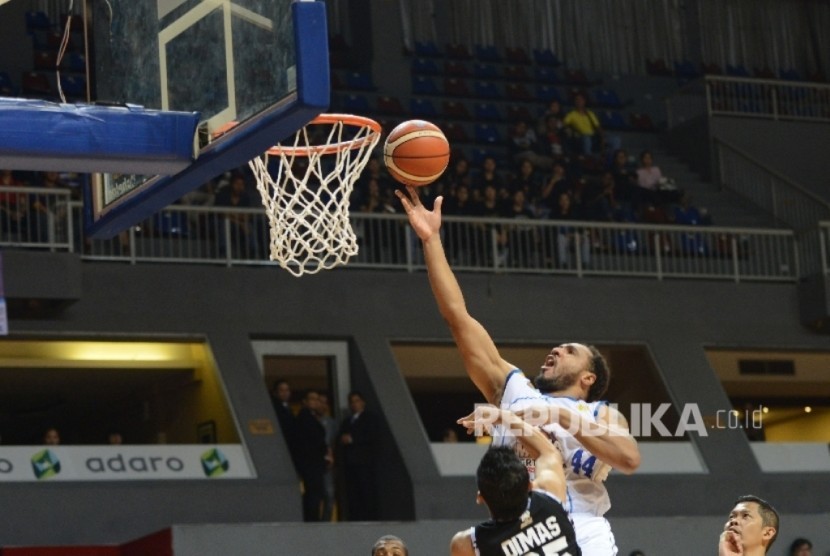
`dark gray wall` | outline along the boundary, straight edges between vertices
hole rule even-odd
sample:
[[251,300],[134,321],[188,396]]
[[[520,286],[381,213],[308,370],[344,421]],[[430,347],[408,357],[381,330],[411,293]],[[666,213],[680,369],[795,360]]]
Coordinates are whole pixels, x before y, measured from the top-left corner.
[[[206,338],[218,363],[237,422],[274,417],[249,339],[341,339],[350,342],[353,384],[370,392],[372,402],[384,414],[390,430],[386,464],[379,476],[386,519],[478,519],[482,510],[472,504],[473,478],[441,478],[432,457],[425,432],[388,344],[394,340],[452,341],[434,305],[425,273],[337,270],[298,279],[277,268],[234,269],[200,266],[85,263],[66,266],[77,301],[56,316],[35,320],[11,320],[12,337],[166,337],[183,335]],[[484,323],[497,341],[552,343],[573,339],[601,344],[636,343],[649,347],[676,403],[697,402],[706,416],[731,405],[703,354],[704,346],[827,349],[827,339],[799,325],[797,287],[779,285],[495,275],[460,275],[470,311]],[[122,542],[176,523],[299,521],[299,495],[285,447],[273,437],[254,436],[241,432],[259,476],[258,480],[215,483],[35,484],[4,485],[0,492],[0,505],[17,508],[0,524],[0,539],[8,543]],[[710,473],[706,476],[613,476],[608,480],[614,506],[609,517],[721,515],[739,493],[760,492],[789,514],[828,511],[830,480],[826,475],[771,476],[760,474],[745,437],[738,431],[723,431],[695,441]],[[18,258],[11,251],[4,255],[8,297],[40,294],[31,284],[55,288],[40,277],[55,270],[51,255]]]
[[710,126],[712,137],[723,139],[735,145],[772,169],[790,178],[830,202],[830,158],[827,153],[830,142],[830,125],[823,123],[810,123],[782,121],[778,122],[760,119],[724,117],[720,116],[711,119]]

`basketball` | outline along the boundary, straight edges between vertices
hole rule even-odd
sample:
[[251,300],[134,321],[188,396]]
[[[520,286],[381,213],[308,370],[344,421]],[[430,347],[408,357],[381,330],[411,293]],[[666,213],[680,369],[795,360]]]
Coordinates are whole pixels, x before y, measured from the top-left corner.
[[383,150],[385,164],[391,176],[402,184],[419,187],[430,184],[440,177],[448,165],[450,156],[450,146],[443,132],[434,124],[421,120],[410,120],[397,125],[387,137]]

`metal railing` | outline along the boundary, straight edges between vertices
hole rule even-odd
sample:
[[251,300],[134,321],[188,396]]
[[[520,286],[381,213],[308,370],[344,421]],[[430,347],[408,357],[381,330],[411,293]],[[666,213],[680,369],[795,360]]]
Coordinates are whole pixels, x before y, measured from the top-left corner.
[[721,115],[769,119],[826,122],[830,121],[830,85],[805,82],[717,76],[706,76],[679,89],[666,99],[667,121],[669,129],[704,115]]
[[[445,215],[443,229],[445,249],[456,271],[559,275],[713,279],[717,280],[794,282],[799,276],[798,242],[793,231],[732,228],[585,222],[455,217]],[[173,205],[109,240],[94,240],[83,237],[82,203],[70,200],[68,191],[37,188],[0,188],[0,214],[8,214],[13,207],[19,217],[0,219],[0,246],[77,252],[86,260],[226,265],[276,265],[269,260],[269,223],[261,208],[240,209]],[[359,253],[348,262],[348,268],[394,269],[412,271],[424,268],[419,242],[403,214],[353,213],[350,220],[359,240]],[[822,251],[817,247],[812,259],[821,261]]]

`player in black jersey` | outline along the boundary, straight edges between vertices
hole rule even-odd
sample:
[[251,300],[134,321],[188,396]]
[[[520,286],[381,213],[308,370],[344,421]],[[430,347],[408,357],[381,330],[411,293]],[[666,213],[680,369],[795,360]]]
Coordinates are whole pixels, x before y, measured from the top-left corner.
[[482,458],[477,471],[477,503],[486,503],[491,515],[491,519],[471,528],[458,532],[450,543],[451,556],[581,556],[582,552],[577,544],[573,527],[561,502],[566,497],[566,487],[561,454],[546,435],[539,429],[530,425],[509,411],[490,406],[479,406],[473,415],[460,421],[468,430],[500,424],[512,431],[529,452],[536,457],[536,479],[531,482],[525,465],[510,447],[492,447]]

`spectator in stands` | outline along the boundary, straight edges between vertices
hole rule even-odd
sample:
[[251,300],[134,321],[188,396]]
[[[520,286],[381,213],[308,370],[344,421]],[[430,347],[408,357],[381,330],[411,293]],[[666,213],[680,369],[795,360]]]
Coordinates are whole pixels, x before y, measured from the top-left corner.
[[626,151],[622,149],[618,149],[614,153],[610,167],[610,169],[614,177],[617,197],[620,202],[630,205],[633,201],[636,190],[638,186],[638,178],[636,168],[629,160]]
[[[480,240],[482,245],[490,246],[494,238],[497,250],[497,259],[496,264],[500,265],[505,263],[507,252],[507,232],[503,226],[495,224],[490,224],[486,225],[482,225],[479,231]],[[484,188],[484,197],[480,207],[481,212],[480,216],[486,218],[499,218],[503,216],[506,210],[505,203],[500,199],[498,194],[494,185],[490,184]],[[493,264],[491,250],[487,249],[486,257],[488,261],[488,266]]]
[[351,414],[342,421],[339,432],[339,440],[343,455],[338,459],[343,462],[344,479],[346,487],[346,506],[348,521],[363,521],[378,519],[377,504],[376,467],[377,449],[380,436],[380,419],[375,413],[367,409],[365,399],[360,392],[354,391],[349,393],[348,397]]
[[565,165],[561,162],[556,162],[553,166],[551,175],[544,184],[541,189],[540,195],[537,201],[537,213],[540,218],[548,218],[549,214],[557,208],[559,201],[559,196],[563,193],[567,193],[572,194],[572,185],[566,174]]
[[612,222],[621,220],[620,213],[621,209],[620,204],[616,197],[616,184],[612,172],[607,171],[602,174],[599,181],[588,185],[589,190],[586,196],[585,216],[588,220],[604,222]]
[[[234,212],[226,214],[222,220],[230,226],[232,246],[236,256],[258,257],[259,240],[252,215]],[[256,206],[248,189],[245,177],[240,172],[232,176],[230,185],[218,191],[215,198],[215,207],[242,208],[247,208]],[[220,250],[224,255],[228,247],[225,243],[225,233],[223,228],[217,231],[219,235]]]
[[462,184],[469,186],[472,179],[468,159],[462,156],[458,156],[451,163],[451,170],[445,174],[442,180],[446,182],[447,186],[443,194],[449,196],[454,195],[457,187]]
[[797,538],[791,543],[789,551],[789,556],[812,556],[812,551],[813,545],[808,539],[804,538]]
[[[579,241],[579,252],[583,266],[590,262],[590,236],[585,232],[581,233],[571,225],[562,225],[557,228],[557,266],[563,269],[572,268],[570,252],[575,249],[577,240]],[[557,208],[548,216],[553,220],[565,222],[584,219],[580,209],[574,206],[571,194],[564,192],[559,195]]]
[[42,444],[50,446],[55,446],[60,445],[61,441],[60,434],[56,427],[50,427],[45,430],[43,437]]
[[767,553],[769,549],[776,539],[779,531],[779,516],[775,509],[766,501],[756,496],[746,495],[738,498],[721,533],[719,541],[719,556],[743,555],[748,556],[762,556]]
[[49,171],[40,174],[40,181],[37,185],[45,190],[43,194],[33,194],[28,197],[28,221],[27,230],[30,235],[29,239],[33,241],[46,242],[50,240],[49,230],[51,214],[54,227],[53,231],[57,237],[63,237],[66,231],[58,226],[65,222],[68,205],[64,202],[60,202],[56,196],[48,194],[50,190],[69,189],[62,181],[58,172]]
[[530,161],[536,167],[547,169],[551,167],[553,160],[552,156],[540,154],[540,146],[534,131],[525,120],[514,123],[508,142],[508,153],[512,162],[518,165],[525,161]]
[[565,114],[562,108],[561,103],[557,100],[551,100],[539,119],[536,126],[537,135],[541,136],[553,129],[561,138],[565,131],[565,126],[564,122]]
[[498,168],[496,158],[488,155],[483,158],[480,170],[474,177],[471,184],[471,191],[473,198],[477,201],[482,201],[485,189],[488,185],[492,185],[497,191],[506,187],[505,181]]
[[553,115],[548,115],[545,120],[545,126],[538,135],[539,151],[544,156],[550,157],[554,160],[562,159],[564,152],[564,132],[562,120]]
[[[538,227],[512,224],[505,227],[506,238],[508,245],[508,265],[525,268],[538,265],[537,245],[538,241]],[[511,197],[512,201],[507,207],[502,217],[522,221],[536,219],[536,213],[528,201],[525,193],[525,189],[520,187],[514,189]]]
[[369,180],[373,179],[377,180],[382,190],[389,189],[393,186],[392,181],[385,167],[381,162],[378,157],[373,156],[368,161],[366,166],[358,179],[356,186],[358,189],[364,186]]
[[295,416],[291,407],[291,389],[287,380],[279,379],[274,382],[270,393],[272,404],[274,408],[280,430],[289,452],[293,454],[293,447],[296,427]]
[[523,191],[525,195],[525,199],[528,204],[533,205],[540,198],[542,191],[542,186],[541,179],[533,162],[527,159],[521,161],[519,167],[519,171],[511,182],[510,187],[511,194],[519,190]]
[[659,167],[655,165],[653,155],[650,151],[646,150],[641,153],[640,158],[640,165],[637,171],[637,183],[639,187],[636,191],[635,197],[635,201],[641,208],[651,204],[658,205],[677,201],[683,193],[670,184],[662,173]]
[[408,549],[403,540],[393,535],[386,535],[379,538],[375,543],[372,549],[371,556],[408,556],[409,554]]
[[108,432],[107,439],[107,445],[123,445],[123,438],[122,434],[118,431],[112,431]]
[[[26,194],[15,192],[10,191],[0,191],[0,232],[7,233],[16,233],[20,231],[26,215]],[[16,176],[11,170],[0,170],[0,187],[20,187],[25,185],[23,181]]]
[[455,428],[449,427],[443,430],[442,437],[442,443],[459,443],[459,437],[457,432]]
[[595,113],[587,108],[587,96],[579,91],[574,97],[574,109],[567,114],[564,120],[564,124],[572,138],[572,147],[574,151],[587,156],[594,153],[602,155],[609,149],[615,150],[620,148],[619,137],[607,135]]
[[[472,239],[470,223],[448,221],[446,224],[448,232],[447,245],[448,256],[457,264],[470,264],[476,260],[474,250],[477,243]],[[447,198],[444,211],[449,216],[477,217],[482,214],[481,204],[472,199],[467,185],[462,183],[457,188],[454,196]]]
[[320,404],[319,393],[312,389],[306,392],[303,399],[303,406],[296,417],[296,429],[295,460],[298,473],[302,479],[304,488],[302,500],[304,521],[309,522],[322,521],[322,508],[325,496],[324,473],[330,462],[330,450],[326,443],[326,434],[325,429],[319,418],[320,414]]

